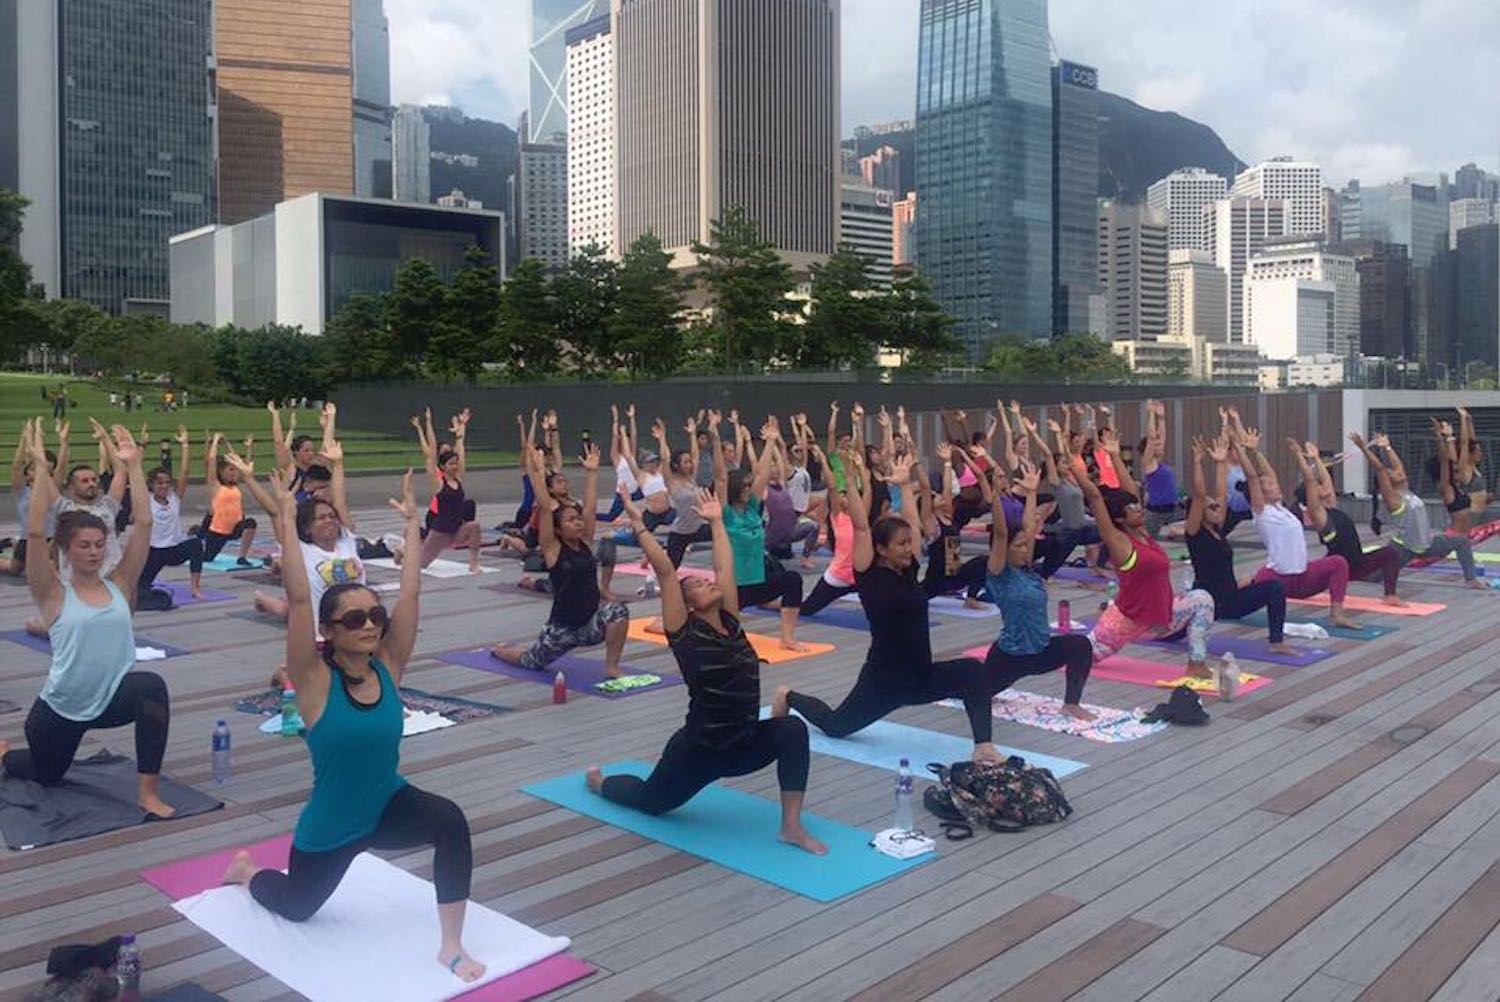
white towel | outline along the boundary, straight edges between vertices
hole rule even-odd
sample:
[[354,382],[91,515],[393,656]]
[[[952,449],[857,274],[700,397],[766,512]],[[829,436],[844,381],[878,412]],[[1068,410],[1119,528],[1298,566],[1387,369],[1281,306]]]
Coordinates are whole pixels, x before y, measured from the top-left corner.
[[153,647],[143,647],[137,646],[135,649],[135,657],[136,661],[149,661],[162,660],[166,659],[168,655],[164,650]]
[[935,841],[917,832],[903,832],[895,828],[883,830],[877,834],[871,844],[880,852],[896,859],[907,859],[927,853],[935,851]]
[[268,974],[315,1002],[441,1002],[568,949],[568,938],[547,936],[486,907],[469,902],[462,941],[471,957],[488,967],[481,981],[471,984],[462,983],[437,960],[440,936],[432,884],[366,852],[356,857],[338,888],[315,916],[303,923],[290,923],[258,905],[243,886],[216,887],[173,904],[182,915]]
[[1283,632],[1287,635],[1305,639],[1321,640],[1330,638],[1327,630],[1316,623],[1294,622],[1285,622]]
[[[466,577],[470,574],[467,563],[438,558],[422,570],[428,576],[440,578]],[[400,566],[391,558],[373,558],[363,562],[366,566],[400,571]],[[480,566],[479,574],[496,572],[494,568]]]
[[[455,722],[436,712],[406,710],[403,722],[403,738],[429,731],[455,726]],[[266,719],[258,728],[263,733],[280,733],[282,725],[282,714],[278,713]]]

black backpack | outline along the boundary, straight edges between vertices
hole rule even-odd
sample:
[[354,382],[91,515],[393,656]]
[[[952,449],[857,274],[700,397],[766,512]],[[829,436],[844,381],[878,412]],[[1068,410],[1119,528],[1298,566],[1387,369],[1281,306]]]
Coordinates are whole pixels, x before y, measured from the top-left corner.
[[948,766],[932,763],[927,767],[938,777],[940,785],[929,787],[924,793],[923,804],[939,821],[948,838],[956,840],[971,836],[975,828],[1012,832],[1065,819],[1074,811],[1053,774],[1047,769],[1030,767],[1020,757],[1012,756],[1003,763],[961,761]]
[[137,611],[169,611],[176,607],[172,592],[164,588],[156,587],[151,588],[140,591],[137,597],[136,607]]

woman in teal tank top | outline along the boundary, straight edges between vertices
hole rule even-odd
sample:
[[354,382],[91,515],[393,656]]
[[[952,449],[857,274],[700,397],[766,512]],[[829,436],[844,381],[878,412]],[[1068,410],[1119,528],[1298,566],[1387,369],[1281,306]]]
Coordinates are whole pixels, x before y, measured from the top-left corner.
[[[42,556],[26,562],[27,583],[51,642],[52,661],[48,677],[25,722],[26,748],[13,750],[0,740],[0,754],[6,774],[48,785],[59,783],[71,765],[86,731],[134,724],[139,807],[150,816],[170,818],[175,810],[158,796],[158,783],[168,735],[169,703],[165,682],[155,673],[134,671],[135,645],[131,621],[138,579],[147,557],[151,532],[151,505],[143,502],[132,507],[132,525],[119,562],[108,577],[101,576],[109,528],[95,515],[81,510],[58,516],[54,538],[59,551],[72,566],[71,580],[63,583],[47,553],[46,518],[56,490],[47,470],[41,421],[33,421],[22,430],[23,444],[31,458],[33,481],[26,526],[29,552]],[[126,429],[114,427],[116,477],[126,477],[137,498],[147,498],[140,450]]]
[[[464,952],[461,937],[472,872],[470,833],[463,813],[452,801],[412,788],[398,772],[404,713],[398,688],[418,632],[421,561],[404,561],[397,604],[388,615],[376,592],[359,583],[336,584],[323,593],[316,611],[325,649],[320,652],[315,641],[311,591],[295,527],[295,501],[278,470],[271,478],[284,547],[283,580],[289,609],[286,666],[295,688],[313,765],[314,789],[295,829],[287,872],[257,868],[247,851],[236,854],[225,881],[244,884],[258,903],[292,922],[310,919],[334,892],[354,858],[365,850],[435,846],[434,879],[442,938],[436,958],[464,982],[476,981],[486,969]],[[417,553],[422,545],[410,471],[404,477],[402,501],[390,503],[405,519],[405,552]]]

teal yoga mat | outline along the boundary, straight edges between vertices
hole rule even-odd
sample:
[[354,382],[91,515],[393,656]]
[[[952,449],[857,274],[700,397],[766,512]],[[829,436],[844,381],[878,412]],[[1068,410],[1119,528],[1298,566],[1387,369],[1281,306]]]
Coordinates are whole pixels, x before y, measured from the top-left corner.
[[[901,757],[907,758],[915,775],[926,775],[926,765],[931,762],[948,763],[967,760],[972,757],[974,747],[971,739],[881,720],[844,739],[831,738],[809,725],[810,747],[812,752],[897,772]],[[1056,777],[1062,778],[1087,768],[1085,763],[1001,745],[996,746],[1004,755],[1021,757],[1029,765],[1049,769]],[[769,716],[769,707],[762,707],[761,718]]]
[[[804,812],[805,828],[829,847],[828,855],[819,857],[778,841],[780,803],[717,785],[708,786],[681,808],[660,816],[652,816],[618,805],[588,790],[581,771],[523,787],[522,792],[820,902],[829,902],[874,885],[935,857],[934,853],[899,861],[877,852],[870,844],[873,834]],[[645,777],[653,767],[640,761],[622,761],[603,767],[606,775],[627,773]]]
[[[1369,641],[1380,638],[1395,632],[1397,628],[1392,626],[1366,625],[1355,628],[1334,626],[1325,619],[1310,620],[1326,630],[1332,638]],[[1238,623],[1249,626],[1266,627],[1268,623],[1265,612],[1257,612],[1246,616],[1239,620],[1225,620],[1226,624]],[[1299,638],[1288,636],[1287,641],[1295,645],[1303,642]],[[1290,620],[1295,622],[1303,620]]]

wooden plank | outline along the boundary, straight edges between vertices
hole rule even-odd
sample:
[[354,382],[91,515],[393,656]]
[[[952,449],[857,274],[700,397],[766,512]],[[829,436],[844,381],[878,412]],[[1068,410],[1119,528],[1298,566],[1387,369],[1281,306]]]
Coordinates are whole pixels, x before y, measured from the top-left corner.
[[1075,994],[1154,941],[1167,931],[1163,928],[1130,918],[1117,922],[1024,980],[998,997],[996,1002],[1055,1002]]
[[676,853],[660,860],[637,867],[583,888],[524,907],[510,914],[516,920],[532,926],[546,925],[572,913],[675,874],[705,864],[704,860],[681,853]]

